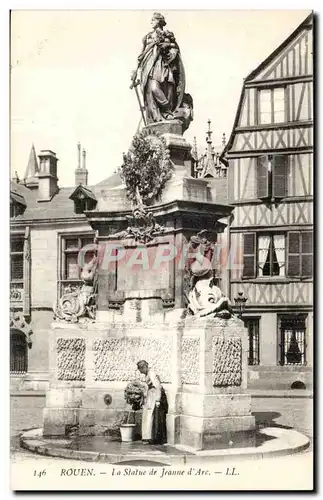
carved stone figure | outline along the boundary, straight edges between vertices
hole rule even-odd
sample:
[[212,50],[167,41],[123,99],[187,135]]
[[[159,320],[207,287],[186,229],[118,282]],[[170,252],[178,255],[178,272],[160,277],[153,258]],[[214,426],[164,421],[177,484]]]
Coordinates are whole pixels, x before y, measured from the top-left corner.
[[187,259],[185,263],[184,288],[184,292],[186,303],[187,305],[189,301],[188,296],[194,285],[196,281],[196,277],[192,274],[192,266],[196,261],[203,265],[205,260],[206,264],[207,265],[212,262],[214,250],[214,245],[210,242],[206,236],[208,231],[206,230],[202,230],[195,235],[191,236],[187,252]]
[[96,310],[97,284],[96,280],[97,258],[95,255],[90,262],[85,264],[81,272],[81,278],[83,282],[83,285],[73,290],[71,287],[67,288],[57,304],[54,308],[54,319],[63,320],[74,323],[78,322],[81,317],[86,317],[90,319],[95,319]]
[[[140,85],[144,101],[145,119],[145,124],[167,120],[173,120],[177,118],[183,119],[187,125],[192,117],[191,111],[193,104],[192,97],[185,93],[185,74],[178,44],[173,33],[165,29],[166,22],[164,16],[159,13],[155,13],[152,18],[151,24],[153,30],[144,37],[142,50],[138,58],[138,67],[131,75],[132,83],[131,88]],[[136,79],[139,71],[139,80]]]
[[227,319],[231,318],[232,314],[232,310],[230,301],[216,285],[212,272],[211,264],[207,265],[205,259],[202,264],[197,260],[191,265],[191,271],[193,278],[192,288],[188,295],[188,309],[190,313],[198,317],[204,317],[210,315]]

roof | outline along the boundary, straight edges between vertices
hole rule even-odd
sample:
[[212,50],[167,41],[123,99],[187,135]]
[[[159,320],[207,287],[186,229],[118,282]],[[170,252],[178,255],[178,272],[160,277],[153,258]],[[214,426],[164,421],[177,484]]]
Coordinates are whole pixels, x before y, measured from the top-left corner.
[[69,198],[73,200],[78,199],[80,193],[81,193],[87,198],[89,198],[93,200],[93,201],[97,201],[97,199],[93,193],[90,189],[82,185],[80,185],[76,187],[76,188],[70,196]]
[[119,173],[115,173],[111,175],[111,176],[96,184],[95,186],[101,187],[102,186],[115,187],[119,186],[123,184],[123,182]]
[[[89,186],[65,187],[59,188],[58,192],[54,195],[50,201],[39,202],[38,190],[32,190],[22,184],[11,181],[10,192],[11,196],[19,203],[18,199],[24,200],[26,207],[24,213],[15,217],[15,222],[22,221],[64,219],[87,219],[84,214],[75,213],[74,203],[71,197],[77,191],[81,188],[84,193],[90,198],[96,201],[100,198],[104,197],[112,200],[113,196],[107,195],[107,191],[111,189],[116,189],[119,185],[121,189],[122,181],[119,174],[114,174],[95,185]],[[116,192],[116,199],[118,197]]]
[[270,64],[273,59],[282,51],[287,47],[292,40],[307,26],[312,26],[313,22],[313,14],[311,13],[291,34],[291,35],[284,40],[267,58],[263,61],[245,78],[245,82],[247,82],[254,79],[261,70]]
[[299,33],[306,27],[312,26],[313,22],[313,13],[311,13],[271,54],[263,61],[244,79],[240,95],[236,113],[230,137],[220,156],[220,161],[228,166],[228,162],[226,158],[226,153],[230,150],[234,138],[235,130],[238,124],[240,113],[241,108],[243,104],[244,93],[245,89],[245,84],[255,79],[258,74],[275,59],[280,52],[284,50]]
[[11,191],[10,194],[10,201],[12,201],[24,206],[27,206],[24,197],[22,195],[17,193],[18,192]]

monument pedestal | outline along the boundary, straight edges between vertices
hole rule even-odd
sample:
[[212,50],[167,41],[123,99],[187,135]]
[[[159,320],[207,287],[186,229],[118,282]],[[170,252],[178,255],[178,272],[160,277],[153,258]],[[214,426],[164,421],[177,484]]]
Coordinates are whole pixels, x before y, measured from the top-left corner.
[[[242,321],[234,317],[227,320],[211,317],[187,316],[185,298],[190,277],[187,271],[185,249],[193,236],[205,229],[215,243],[217,235],[226,226],[218,220],[230,214],[233,207],[217,204],[207,180],[191,178],[191,162],[190,147],[183,137],[181,124],[174,122],[161,122],[147,126],[143,132],[149,136],[162,135],[174,166],[174,174],[166,184],[157,202],[149,207],[149,221],[157,221],[158,232],[148,233],[156,226],[129,227],[129,205],[111,209],[108,188],[103,199],[99,200],[98,210],[87,213],[88,220],[97,234],[99,262],[96,321],[74,323],[54,322],[50,332],[49,358],[50,362],[50,386],[47,392],[43,431],[45,436],[59,436],[116,433],[128,408],[124,399],[124,390],[128,382],[141,377],[136,365],[139,360],[145,359],[160,377],[168,399],[167,434],[169,443],[203,449],[217,442],[223,443],[235,434],[254,430],[255,424],[251,411],[251,397],[246,394],[247,380],[247,334]],[[115,243],[114,253],[110,251]]]
[[225,441],[225,436],[252,430],[256,425],[251,413],[251,397],[246,393],[247,373],[247,333],[242,322],[236,318],[225,320],[216,318],[200,319],[188,317],[169,324],[167,316],[163,322],[137,323],[132,324],[118,323],[90,323],[79,325],[53,324],[50,334],[50,356],[51,378],[44,411],[44,436],[66,436],[71,433],[81,435],[116,432],[125,413],[128,409],[124,400],[124,390],[127,382],[139,376],[136,367],[137,360],[146,359],[151,367],[159,374],[167,395],[169,410],[167,417],[167,434],[169,444],[180,444],[203,450],[212,441]]

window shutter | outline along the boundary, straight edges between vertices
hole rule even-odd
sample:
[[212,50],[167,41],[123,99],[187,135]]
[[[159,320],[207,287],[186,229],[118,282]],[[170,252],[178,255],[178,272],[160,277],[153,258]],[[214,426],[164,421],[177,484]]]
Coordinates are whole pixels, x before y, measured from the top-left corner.
[[269,174],[268,171],[268,157],[266,156],[261,156],[257,158],[257,197],[260,198],[267,198],[269,194],[268,191],[268,184],[269,186],[268,179]]
[[273,198],[284,198],[287,194],[287,187],[288,165],[288,155],[273,155]]
[[312,277],[313,273],[313,234],[311,231],[301,232],[301,251],[302,255],[301,260],[301,273],[302,277]]
[[245,233],[244,236],[243,260],[243,277],[252,278],[256,276],[256,233]]
[[300,275],[301,252],[300,239],[300,232],[288,232],[288,256],[287,269],[287,273],[289,277],[299,277]]

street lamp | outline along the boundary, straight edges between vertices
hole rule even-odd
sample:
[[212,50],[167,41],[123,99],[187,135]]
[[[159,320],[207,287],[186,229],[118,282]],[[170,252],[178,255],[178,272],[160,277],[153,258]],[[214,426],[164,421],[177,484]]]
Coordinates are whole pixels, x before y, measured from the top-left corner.
[[243,292],[238,292],[238,296],[235,298],[234,299],[235,303],[238,308],[239,314],[238,313],[239,318],[241,318],[243,314],[247,300],[249,300],[243,294]]

